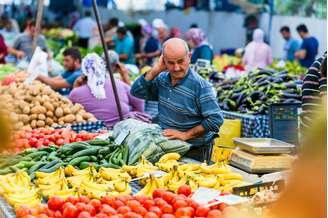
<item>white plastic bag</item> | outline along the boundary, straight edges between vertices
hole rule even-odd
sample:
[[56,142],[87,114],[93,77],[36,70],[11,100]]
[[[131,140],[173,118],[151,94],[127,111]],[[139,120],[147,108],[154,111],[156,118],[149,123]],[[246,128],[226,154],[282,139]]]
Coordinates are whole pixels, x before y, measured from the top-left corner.
[[37,47],[28,66],[27,71],[29,73],[29,77],[25,80],[25,83],[29,84],[36,78],[40,75],[48,76],[48,66],[47,59],[48,55],[46,52],[42,51],[40,47]]

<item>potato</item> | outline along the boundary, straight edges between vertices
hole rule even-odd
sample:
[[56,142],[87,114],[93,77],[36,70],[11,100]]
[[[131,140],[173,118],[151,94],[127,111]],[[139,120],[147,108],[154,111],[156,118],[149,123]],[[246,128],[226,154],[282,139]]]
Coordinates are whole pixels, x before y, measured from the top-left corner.
[[81,115],[77,114],[76,116],[75,114],[75,119],[77,123],[83,122],[84,119],[83,118]]
[[65,117],[61,117],[57,119],[58,123],[62,121],[65,122],[64,119],[65,121]]
[[34,114],[45,114],[47,110],[42,106],[35,106],[31,109],[31,113]]
[[64,121],[67,123],[73,123],[75,120],[75,116],[71,114],[68,114],[70,115],[66,115],[64,118]]
[[58,107],[55,112],[56,117],[61,118],[59,117],[63,117],[64,113],[63,109],[60,107]]
[[35,120],[39,117],[38,116],[37,114],[33,114],[31,115],[30,116],[30,120]]
[[39,120],[46,120],[46,116],[43,114],[39,114],[38,117]]
[[18,115],[16,113],[12,112],[10,114],[10,120],[13,122],[17,122],[19,119]]
[[22,110],[23,113],[28,115],[30,113],[30,109],[29,105],[26,105]]
[[37,127],[44,127],[45,125],[45,121],[41,120],[38,120],[36,123]]
[[51,103],[47,101],[48,102],[44,102],[43,106],[49,111],[54,111],[54,107]]
[[92,114],[87,112],[88,113],[85,113],[82,115],[84,119],[88,120],[89,119],[94,117]]
[[87,120],[90,122],[96,122],[98,120],[94,117],[92,117]]
[[46,124],[50,126],[51,126],[55,123],[54,122],[51,118],[47,117],[49,118],[46,118]]
[[31,125],[31,126],[33,129],[37,127],[36,123],[38,122],[36,120],[32,120]]
[[59,107],[59,103],[57,102],[52,102],[52,104],[54,108],[58,108]]
[[80,109],[80,105],[76,104],[75,105],[71,107],[71,110],[72,114],[76,114]]
[[72,113],[69,107],[64,107],[64,111],[63,109],[65,115],[72,114]]
[[18,122],[14,125],[15,129],[20,129],[24,127],[24,123],[22,122]]
[[51,117],[55,116],[54,115],[52,111],[47,111],[46,114],[46,116],[51,118]]
[[29,116],[25,114],[21,114],[20,116],[19,114],[19,120],[25,124],[28,124],[30,120],[30,117]]
[[66,123],[63,121],[59,121],[58,124],[60,125],[64,125]]

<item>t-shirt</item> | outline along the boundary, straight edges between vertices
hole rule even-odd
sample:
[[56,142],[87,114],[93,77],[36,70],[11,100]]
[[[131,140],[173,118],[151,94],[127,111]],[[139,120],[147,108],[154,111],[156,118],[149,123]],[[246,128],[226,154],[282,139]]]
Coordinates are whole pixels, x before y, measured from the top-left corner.
[[[160,44],[159,40],[152,36],[150,37],[146,40],[144,49],[143,49],[145,53],[152,53],[157,51],[160,50]],[[148,65],[152,65],[153,61],[154,58],[147,58],[146,64]]]
[[114,35],[113,40],[115,44],[115,50],[119,55],[124,54],[128,54],[128,59],[126,60],[122,60],[120,61],[126,64],[134,64],[134,43],[132,38],[128,36],[125,36],[121,41],[116,35],[115,37]]
[[302,49],[306,50],[306,54],[305,58],[300,60],[300,64],[304,67],[309,68],[315,60],[316,54],[317,56],[319,44],[317,39],[316,38],[311,36],[312,37],[305,38],[302,43],[301,48]]
[[213,51],[210,47],[209,45],[202,45],[198,47],[193,51],[191,59],[191,63],[194,64],[196,63],[198,59],[202,59],[209,60],[211,64],[212,63],[213,55]]
[[[105,122],[105,123],[108,128],[112,128],[114,124],[120,120],[116,105],[114,94],[112,88],[111,82],[108,78],[105,83],[105,87],[106,99],[96,99],[92,94],[90,89],[88,85],[84,85],[80,87],[72,89],[69,98],[73,103],[77,103],[82,104],[85,110],[95,115],[96,118]],[[121,80],[115,79],[115,82],[123,116],[125,118],[129,117],[131,113],[136,112],[144,112],[144,104],[143,100],[133,97],[130,93],[130,86],[122,82]]]
[[299,41],[295,39],[291,38],[289,40],[285,42],[284,49],[285,55],[284,59],[286,60],[293,61],[295,57],[295,52],[299,49],[300,45]]
[[86,17],[80,20],[74,25],[73,30],[76,31],[80,38],[90,38],[93,34],[93,29],[97,27],[97,23],[90,17]]
[[59,89],[58,92],[62,94],[63,95],[68,95],[72,89],[74,83],[77,78],[80,77],[82,72],[81,73],[81,68],[73,72],[66,71],[61,74],[61,77],[65,79],[67,83],[72,87],[68,88]]
[[[31,60],[33,54],[32,51],[32,47],[33,41],[32,36],[26,33],[22,33],[24,34],[19,35],[14,42],[13,47],[14,49],[22,51],[25,53],[29,61],[30,60]],[[40,34],[37,40],[37,46],[38,46],[42,49],[47,49],[46,43],[45,41],[45,37],[41,35]]]

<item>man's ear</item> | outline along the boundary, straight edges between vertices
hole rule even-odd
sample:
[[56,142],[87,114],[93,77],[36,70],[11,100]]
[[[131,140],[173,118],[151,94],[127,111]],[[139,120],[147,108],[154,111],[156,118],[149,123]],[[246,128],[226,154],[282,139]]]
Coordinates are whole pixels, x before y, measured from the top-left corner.
[[191,59],[192,53],[193,52],[189,51],[188,54],[189,59]]

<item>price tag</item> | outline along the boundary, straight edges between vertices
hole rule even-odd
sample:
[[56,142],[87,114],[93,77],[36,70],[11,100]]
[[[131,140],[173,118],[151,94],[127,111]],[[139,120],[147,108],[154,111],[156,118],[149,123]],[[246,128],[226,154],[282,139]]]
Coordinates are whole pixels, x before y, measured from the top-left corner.
[[227,204],[230,205],[235,205],[245,203],[249,201],[248,198],[242,197],[235,195],[234,195],[230,194],[232,195],[228,195],[218,196],[217,195],[216,200]]
[[194,193],[192,197],[192,201],[193,200],[198,203],[203,205],[207,204],[211,201],[216,199],[220,194],[220,191],[213,189],[206,188],[202,187],[199,187]]
[[120,145],[122,145],[124,141],[130,133],[130,131],[126,130],[122,130],[114,141],[115,141],[115,144]]

